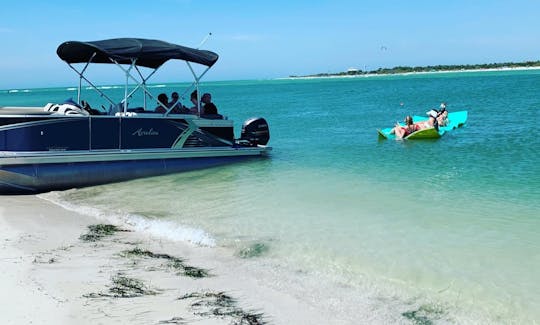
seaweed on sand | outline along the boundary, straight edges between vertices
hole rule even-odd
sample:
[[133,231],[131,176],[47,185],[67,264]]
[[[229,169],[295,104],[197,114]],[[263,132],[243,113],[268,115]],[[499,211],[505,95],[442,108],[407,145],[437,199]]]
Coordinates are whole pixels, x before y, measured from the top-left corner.
[[242,249],[237,252],[237,255],[242,258],[249,258],[258,257],[268,252],[269,251],[269,247],[267,244],[263,243],[254,243],[250,245],[249,246]]
[[418,325],[432,325],[434,320],[440,319],[445,313],[441,307],[432,305],[421,305],[418,309],[402,313],[402,316],[410,320],[413,324]]
[[159,321],[159,324],[187,324],[187,323],[183,318],[179,317],[174,317],[168,320],[163,320]]
[[190,305],[196,315],[207,317],[231,318],[231,324],[244,325],[259,325],[266,324],[262,313],[257,313],[243,310],[237,306],[237,301],[233,298],[223,292],[213,293],[215,292],[202,292],[204,293],[193,292],[178,298],[179,300],[190,299],[195,299],[197,300]]
[[210,275],[207,270],[200,268],[187,265],[184,265],[182,270],[181,273],[186,276],[190,277],[197,278],[209,277]]
[[106,236],[110,236],[117,232],[127,232],[130,230],[125,230],[117,227],[117,226],[109,224],[98,224],[94,225],[88,225],[88,233],[84,234],[79,237],[80,240],[88,242],[94,242],[99,240]]
[[37,255],[39,256],[34,257],[33,263],[36,264],[52,264],[57,262],[59,260],[55,257],[52,257],[48,259],[44,260],[43,259],[41,255]]
[[143,250],[139,248],[135,248],[124,252],[121,254],[125,257],[145,257],[159,259],[163,259],[168,261],[168,266],[176,270],[179,270],[177,274],[181,274],[189,277],[198,278],[209,277],[210,273],[206,270],[201,268],[196,267],[187,265],[183,259],[166,254],[157,254],[147,250]]
[[102,297],[125,298],[129,298],[138,297],[146,295],[155,295],[159,292],[150,289],[140,280],[122,275],[123,274],[116,274],[112,279],[112,286],[110,286],[108,292],[92,293],[83,295],[84,297],[91,298]]

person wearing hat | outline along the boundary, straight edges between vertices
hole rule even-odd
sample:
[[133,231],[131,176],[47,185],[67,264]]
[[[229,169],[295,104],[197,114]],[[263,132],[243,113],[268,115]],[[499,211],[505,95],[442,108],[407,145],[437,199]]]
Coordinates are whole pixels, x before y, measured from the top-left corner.
[[449,111],[445,110],[441,112],[439,112],[438,118],[437,116],[437,121],[439,126],[446,126],[448,123],[448,112]]
[[170,113],[173,114],[188,114],[190,113],[189,109],[182,104],[179,98],[179,96],[177,92],[172,92],[171,97],[171,102],[169,103]]
[[435,110],[430,110],[428,113],[428,119],[426,122],[426,128],[428,127],[432,127],[438,130],[438,120],[437,120],[439,113]]
[[448,112],[446,109],[446,103],[442,102],[444,103],[441,103],[439,113],[438,111],[437,121],[439,126],[446,126],[448,123]]
[[437,110],[433,109],[425,113],[428,115],[428,119],[420,122],[416,123],[420,128],[421,129],[432,128],[432,127],[436,129],[437,131],[439,125],[437,120],[438,114],[439,114]]

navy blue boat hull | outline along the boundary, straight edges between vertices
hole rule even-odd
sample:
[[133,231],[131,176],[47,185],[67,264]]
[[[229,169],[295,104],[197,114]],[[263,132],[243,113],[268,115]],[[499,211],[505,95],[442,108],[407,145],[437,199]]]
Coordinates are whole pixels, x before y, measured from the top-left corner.
[[[123,116],[88,116],[53,114],[27,114],[27,108],[0,109],[0,194],[31,194],[55,190],[83,187],[206,168],[235,162],[254,157],[264,156],[271,148],[265,146],[268,135],[268,128],[265,119],[249,120],[249,127],[255,129],[249,134],[249,139],[234,140],[233,121],[221,119],[207,119],[192,115],[160,116],[145,113]],[[266,138],[258,137],[261,132]]]
[[84,162],[4,166],[0,171],[0,194],[35,194],[49,191],[83,187],[117,182],[140,178],[156,176],[182,172],[218,166],[254,158],[251,156],[223,156],[217,157],[136,160],[126,161]]

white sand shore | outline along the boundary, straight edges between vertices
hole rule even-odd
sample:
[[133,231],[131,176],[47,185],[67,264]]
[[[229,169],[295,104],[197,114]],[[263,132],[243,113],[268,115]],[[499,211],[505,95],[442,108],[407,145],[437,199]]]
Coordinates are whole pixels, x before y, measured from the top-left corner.
[[[1,241],[0,266],[2,275],[0,279],[0,324],[154,324],[165,323],[230,324],[244,316],[249,317],[260,313],[263,321],[273,324],[344,324],[350,321],[335,318],[332,312],[320,310],[299,298],[271,288],[250,271],[249,264],[237,263],[227,252],[217,248],[198,247],[183,243],[157,240],[138,232],[118,232],[94,242],[84,242],[79,236],[88,232],[87,225],[102,223],[93,218],[75,213],[33,196],[0,196],[0,221]],[[194,278],[178,274],[178,269],[171,268],[168,261],[161,255],[150,257],[134,257],[121,254],[135,248],[155,254],[166,254],[183,259],[187,265],[208,270],[212,277]],[[140,286],[156,294],[127,298],[114,297],[113,279],[136,279],[145,285]],[[222,292],[237,300],[226,308],[212,303],[212,297],[202,298],[196,295]],[[231,315],[213,316],[216,311],[229,311]],[[178,299],[192,293],[190,298]]]

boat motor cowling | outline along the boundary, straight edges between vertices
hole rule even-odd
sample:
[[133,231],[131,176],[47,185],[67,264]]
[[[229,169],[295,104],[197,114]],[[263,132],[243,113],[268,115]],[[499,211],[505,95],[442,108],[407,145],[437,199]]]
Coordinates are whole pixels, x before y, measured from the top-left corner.
[[260,117],[252,118],[245,121],[242,127],[240,140],[248,141],[252,146],[262,145],[266,145],[270,138],[268,123],[265,119]]

